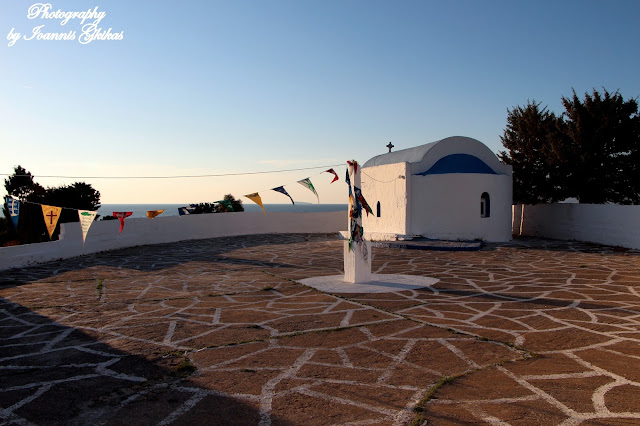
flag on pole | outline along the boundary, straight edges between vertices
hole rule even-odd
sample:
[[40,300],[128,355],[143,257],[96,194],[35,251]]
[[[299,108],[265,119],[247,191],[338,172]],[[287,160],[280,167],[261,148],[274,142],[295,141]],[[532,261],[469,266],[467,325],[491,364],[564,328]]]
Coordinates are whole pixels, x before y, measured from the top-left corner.
[[294,201],[290,195],[284,188],[284,186],[279,186],[281,187],[273,188],[272,189],[272,190],[283,194],[289,197],[293,205],[295,205]]
[[164,212],[164,209],[160,210],[155,210],[147,211],[146,215],[151,219],[153,219],[158,216]]
[[353,173],[357,173],[358,165],[357,161],[353,160],[351,161],[347,161],[348,164],[350,169],[353,168]]
[[97,214],[97,211],[78,210],[80,224],[82,232],[82,236],[83,246],[84,246],[86,240],[86,236],[90,227],[94,221]]
[[118,218],[120,222],[120,228],[119,233],[121,233],[123,229],[125,221],[125,217],[126,218],[132,215],[132,212],[113,212],[113,216]]
[[305,179],[298,181],[298,183],[312,191],[316,196],[318,200],[318,204],[319,202],[319,197],[310,179],[311,178],[305,178]]
[[19,212],[20,206],[20,201],[10,196],[6,196],[5,199],[10,216],[16,232],[18,228]]
[[62,208],[58,207],[45,205],[41,205],[45,222],[50,238],[51,240],[52,235],[56,228]]
[[261,198],[257,192],[255,193],[246,195],[244,196],[248,198],[252,201],[257,204],[261,207],[264,214],[266,214],[265,210],[263,206]]
[[187,206],[178,208],[178,212],[180,216],[185,215],[191,214],[195,209],[194,207],[185,207]]
[[339,179],[337,174],[334,170],[333,168],[327,170],[324,172],[330,173],[334,175],[334,179],[329,183],[332,183],[338,180]]
[[373,214],[371,207],[370,207],[362,194],[361,189],[354,186],[354,190],[356,199],[358,200],[361,205],[365,210],[367,213],[367,217],[369,213]]
[[354,216],[353,214],[356,209],[354,207],[356,204],[351,187],[350,185],[349,187],[349,206],[351,214],[351,217],[355,217]]
[[353,195],[351,183],[349,174],[349,170],[347,168],[346,173],[345,181],[348,185],[349,193],[349,204],[350,216],[353,217],[353,207],[355,203],[354,197]]

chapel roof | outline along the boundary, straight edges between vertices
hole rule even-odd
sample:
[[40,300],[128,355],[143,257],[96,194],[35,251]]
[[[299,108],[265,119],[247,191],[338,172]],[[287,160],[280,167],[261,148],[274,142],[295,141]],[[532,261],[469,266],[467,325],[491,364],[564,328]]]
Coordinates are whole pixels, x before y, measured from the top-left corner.
[[[453,136],[433,142],[411,148],[404,149],[371,157],[362,167],[370,167],[390,164],[405,163],[411,163],[412,174],[445,173],[458,173],[462,167],[466,173],[481,173],[512,174],[511,167],[502,163],[495,154],[483,143],[475,139],[463,136]],[[479,170],[479,162],[485,163],[483,170]],[[446,165],[442,170],[436,170],[440,166]]]
[[478,142],[477,140],[462,136],[453,136],[422,145],[414,147],[391,152],[372,157],[362,167],[366,167],[382,165],[407,162],[408,163],[418,163],[422,161],[429,151],[437,144],[453,140],[470,140]]

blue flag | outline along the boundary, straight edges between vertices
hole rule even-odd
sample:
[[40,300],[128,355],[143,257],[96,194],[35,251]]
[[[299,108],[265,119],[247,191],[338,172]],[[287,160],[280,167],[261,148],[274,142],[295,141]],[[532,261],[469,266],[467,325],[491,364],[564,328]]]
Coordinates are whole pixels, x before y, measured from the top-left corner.
[[20,201],[11,197],[12,196],[6,196],[5,201],[15,229],[17,231],[18,227],[19,213],[20,205]]
[[294,201],[287,191],[285,190],[283,186],[279,186],[281,187],[273,188],[271,189],[287,196],[291,199],[292,204],[295,205]]
[[364,208],[368,216],[369,213],[373,214],[371,207],[368,204],[362,193],[360,188],[354,186],[354,190],[356,199],[360,206]]
[[180,216],[190,214],[196,209],[193,207],[179,207],[178,210]]

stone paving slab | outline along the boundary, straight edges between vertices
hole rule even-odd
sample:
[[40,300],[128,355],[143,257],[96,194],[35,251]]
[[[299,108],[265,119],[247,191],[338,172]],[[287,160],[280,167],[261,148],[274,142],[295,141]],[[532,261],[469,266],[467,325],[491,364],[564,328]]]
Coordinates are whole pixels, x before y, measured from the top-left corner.
[[636,252],[588,244],[519,238],[508,244],[489,244],[475,252],[437,252],[374,247],[373,273],[433,277],[439,281],[423,289],[393,289],[386,293],[325,293],[299,283],[300,279],[341,274],[343,243],[333,235],[262,235],[193,241],[128,249],[4,272],[0,278],[0,424],[285,424],[453,424],[468,423],[539,424],[630,424],[640,422],[640,254]]

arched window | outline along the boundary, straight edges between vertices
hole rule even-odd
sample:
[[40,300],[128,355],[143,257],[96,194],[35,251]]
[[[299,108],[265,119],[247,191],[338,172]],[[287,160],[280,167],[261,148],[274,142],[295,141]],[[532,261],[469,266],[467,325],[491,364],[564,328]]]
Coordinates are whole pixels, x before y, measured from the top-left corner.
[[488,193],[484,192],[481,196],[480,205],[480,209],[481,217],[483,218],[490,217],[490,197]]
[[378,201],[377,204],[376,216],[379,217],[381,217],[381,212],[380,201]]

